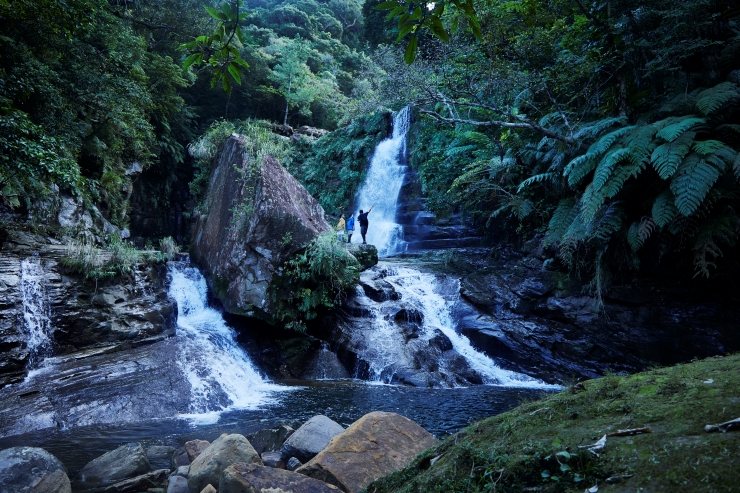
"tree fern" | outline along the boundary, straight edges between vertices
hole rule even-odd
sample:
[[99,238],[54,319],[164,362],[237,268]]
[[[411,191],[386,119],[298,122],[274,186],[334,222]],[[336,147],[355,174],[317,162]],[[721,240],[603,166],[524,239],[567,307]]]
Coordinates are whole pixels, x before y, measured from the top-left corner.
[[579,207],[573,198],[567,198],[560,201],[549,222],[548,229],[543,243],[546,246],[560,241],[571,224],[578,215],[579,211]]
[[677,209],[682,215],[687,216],[691,214],[699,207],[709,191],[720,176],[719,170],[714,166],[708,163],[698,155],[693,153],[686,157],[673,178],[670,184],[670,188],[676,198],[675,201]]
[[691,149],[695,135],[695,132],[687,132],[671,142],[667,142],[657,147],[653,152],[651,158],[651,163],[661,178],[665,180],[673,176],[681,162]]
[[581,125],[579,129],[574,134],[574,138],[579,140],[582,139],[588,139],[595,138],[605,130],[610,127],[619,124],[624,124],[627,118],[623,117],[613,117],[611,118],[607,118],[586,124]]
[[520,192],[525,188],[530,185],[535,183],[550,180],[554,180],[558,178],[558,174],[551,172],[547,172],[549,173],[544,173],[535,175],[523,181],[519,186],[516,193]]
[[593,155],[597,156],[603,154],[620,138],[634,128],[634,126],[626,126],[628,127],[623,127],[606,134],[588,148],[587,154]]
[[596,167],[597,163],[595,155],[588,153],[573,159],[566,167],[563,174],[568,177],[568,181],[569,185],[574,186],[578,184],[584,178]]
[[709,89],[703,91],[698,94],[696,98],[696,107],[705,115],[709,115],[728,103],[740,99],[740,92],[735,84],[728,82],[723,82]]
[[625,147],[630,148],[629,160],[636,165],[641,164],[650,159],[650,157],[657,145],[653,138],[658,129],[651,125],[642,125],[634,128],[625,138]]
[[601,208],[592,220],[584,223],[586,227],[585,232],[585,239],[590,240],[597,239],[605,241],[621,228],[624,217],[624,212],[621,206],[615,202]]
[[673,221],[678,216],[678,210],[675,205],[675,198],[670,189],[667,189],[658,195],[652,207],[652,216],[656,226],[661,227],[661,228]]
[[698,141],[693,143],[693,150],[701,155],[705,155],[709,154],[714,153],[722,149],[727,147],[724,143],[716,140],[708,140],[704,141]]
[[634,252],[636,252],[644,245],[645,241],[649,238],[656,226],[656,225],[652,218],[645,216],[641,220],[632,223],[628,231],[627,238],[628,243]]
[[630,156],[630,148],[620,148],[609,152],[601,161],[598,165],[594,174],[593,185],[595,191],[599,191],[604,185],[610,177],[616,165]]
[[686,117],[677,122],[664,127],[657,132],[656,137],[662,138],[668,142],[671,142],[675,140],[685,132],[697,126],[705,124],[707,122],[703,118],[691,117]]
[[695,277],[701,275],[709,277],[710,271],[710,267],[716,267],[715,260],[723,255],[718,243],[721,242],[731,246],[735,244],[735,240],[738,235],[738,230],[740,226],[740,219],[734,214],[726,214],[719,217],[711,218],[703,224],[699,231],[693,248],[694,252],[694,264],[696,271]]

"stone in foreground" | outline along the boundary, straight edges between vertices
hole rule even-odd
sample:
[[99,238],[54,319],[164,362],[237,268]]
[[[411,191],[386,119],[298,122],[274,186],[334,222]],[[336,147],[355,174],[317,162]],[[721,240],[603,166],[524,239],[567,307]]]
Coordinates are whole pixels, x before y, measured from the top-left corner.
[[267,492],[296,493],[339,493],[338,488],[315,479],[293,472],[246,463],[237,463],[225,469],[220,480],[219,493],[263,493]]
[[412,420],[398,414],[378,411],[367,414],[348,427],[344,432],[337,436],[313,459],[299,468],[297,472],[337,486],[347,493],[354,493],[364,488],[374,480],[406,466],[420,453],[438,442],[433,436]]
[[268,429],[263,429],[251,434],[247,435],[247,438],[256,451],[260,454],[267,452],[278,452],[286,440],[291,436],[294,431],[292,428],[286,425],[283,425],[276,428]]
[[323,415],[318,415],[313,417],[305,423],[293,433],[283,445],[280,451],[282,459],[287,463],[290,458],[294,457],[303,463],[307,462],[322,450],[329,442],[333,437],[343,432],[344,428],[333,420]]
[[186,478],[181,476],[170,476],[167,489],[167,493],[190,493]]
[[[170,470],[168,469],[159,469],[136,477],[119,482],[104,488],[104,493],[135,493],[145,491],[153,485],[158,485],[163,484]],[[103,489],[101,488],[93,491],[100,491]]]
[[224,469],[233,464],[241,462],[262,464],[260,457],[245,437],[238,434],[222,434],[192,462],[188,476],[188,485],[191,492],[199,492],[210,484],[217,489],[219,485],[219,478]]
[[115,483],[144,474],[150,471],[150,464],[146,454],[140,443],[134,442],[122,446],[95,459],[84,466],[75,479],[75,490],[82,489],[90,489]]
[[57,458],[43,449],[30,447],[14,447],[0,451],[0,493],[71,493],[70,483],[63,465]]
[[189,441],[184,444],[184,449],[187,455],[190,464],[191,463],[209,446],[210,446],[210,442],[203,440],[199,440],[197,439]]

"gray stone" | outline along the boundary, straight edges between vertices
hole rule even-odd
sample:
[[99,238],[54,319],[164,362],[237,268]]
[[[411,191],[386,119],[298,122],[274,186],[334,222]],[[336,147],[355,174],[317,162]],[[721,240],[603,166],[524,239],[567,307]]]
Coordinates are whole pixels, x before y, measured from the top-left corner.
[[169,446],[152,446],[146,449],[146,454],[152,471],[162,469],[171,469],[170,459],[176,448]]
[[291,471],[295,471],[303,465],[300,460],[299,460],[295,457],[291,457],[287,462],[287,470]]
[[302,462],[308,461],[321,451],[329,442],[333,437],[341,433],[345,430],[342,426],[324,415],[318,415],[313,417],[296,430],[286,441],[281,448],[281,456],[285,462],[293,456]]
[[210,441],[202,440],[197,439],[189,441],[184,444],[184,449],[187,455],[189,463],[191,463],[210,445]]
[[210,484],[208,484],[199,492],[202,493],[217,493],[217,489]]
[[171,457],[171,469],[177,469],[181,466],[189,466],[190,462],[187,452],[183,446],[174,451]]
[[85,465],[74,479],[75,489],[89,489],[112,484],[150,472],[150,465],[145,452],[140,443],[136,442],[124,445],[97,458]]
[[266,452],[275,452],[279,451],[284,442],[290,437],[295,430],[285,424],[276,428],[259,430],[246,436],[250,443],[259,454]]
[[171,476],[169,480],[167,489],[167,493],[190,493],[190,488],[189,490],[187,479],[181,476]]
[[168,469],[160,469],[119,482],[113,484],[103,488],[102,487],[92,491],[102,491],[105,493],[134,493],[144,491],[155,485],[157,486],[164,483],[170,470]]
[[[206,213],[198,217],[191,238],[191,259],[204,269],[215,294],[222,302],[228,312],[239,314],[251,312],[255,309],[268,316],[274,311],[267,293],[277,269],[288,259],[321,233],[331,230],[331,226],[326,222],[323,209],[298,181],[271,156],[266,156],[260,164],[250,162],[244,149],[248,144],[248,137],[234,134],[225,144],[218,163],[210,177],[206,201]],[[248,215],[240,212],[245,203],[251,211]],[[255,172],[251,171],[256,164],[259,169]]]
[[171,476],[180,476],[186,478],[188,477],[189,473],[189,465],[184,465],[186,466],[180,466],[173,471],[175,472],[172,472]]
[[286,469],[286,463],[281,459],[281,455],[279,451],[276,452],[265,452],[261,454],[261,458],[265,466],[269,467],[282,469]]
[[0,493],[71,493],[70,481],[67,476],[66,470],[58,459],[43,449],[30,447],[14,447],[0,451]]
[[246,463],[237,463],[225,469],[220,479],[219,493],[340,493],[336,487],[315,479],[293,472]]
[[188,478],[188,484],[191,491],[200,491],[209,484],[218,487],[219,477],[225,468],[238,462],[250,462],[262,465],[260,457],[244,436],[237,434],[222,434],[191,463]]

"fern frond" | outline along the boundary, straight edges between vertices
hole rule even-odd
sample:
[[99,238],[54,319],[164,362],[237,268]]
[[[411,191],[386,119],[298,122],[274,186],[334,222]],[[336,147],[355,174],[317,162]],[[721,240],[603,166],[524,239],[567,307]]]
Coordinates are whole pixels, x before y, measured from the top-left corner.
[[736,179],[740,180],[740,153],[738,153],[732,165],[732,168],[734,172]]
[[560,201],[549,222],[547,233],[543,242],[545,246],[561,241],[565,233],[578,215],[579,211],[579,207],[571,197]]
[[565,168],[563,174],[568,177],[568,181],[569,185],[574,186],[576,185],[596,167],[596,156],[592,154],[588,153],[573,159]]
[[721,242],[733,247],[738,236],[738,228],[740,225],[740,220],[735,214],[727,214],[722,216],[709,219],[703,223],[697,235],[695,243],[693,248],[694,252],[694,263],[696,271],[695,276],[702,275],[709,278],[710,268],[716,267],[714,260],[722,256],[722,252],[718,244]]
[[464,145],[462,146],[457,146],[449,148],[445,151],[444,155],[447,157],[452,157],[461,154],[470,152],[478,149],[478,145]]
[[679,94],[671,100],[664,104],[659,110],[659,112],[664,114],[687,113],[691,112],[694,106],[696,98],[694,93],[690,94]]
[[548,180],[556,180],[558,176],[556,173],[549,172],[535,175],[523,181],[519,186],[516,193],[519,193],[526,187],[534,183],[540,182]]
[[662,138],[668,142],[671,142],[675,140],[685,132],[695,127],[706,123],[705,119],[694,117],[686,117],[677,122],[663,128],[657,132],[656,137]]
[[519,197],[515,197],[515,199],[511,202],[510,207],[515,216],[521,221],[535,210],[534,204],[531,200],[527,199],[523,199],[523,200]]
[[675,205],[675,199],[673,194],[670,189],[667,189],[657,196],[652,208],[651,214],[656,225],[661,228],[673,221],[678,214],[678,210]]
[[621,148],[609,152],[601,161],[598,165],[594,174],[593,183],[594,190],[596,191],[600,190],[610,177],[616,165],[630,156],[630,148]]
[[598,155],[604,154],[615,142],[630,131],[636,127],[632,126],[626,126],[628,127],[623,127],[606,134],[588,148],[587,154]]
[[676,171],[681,162],[690,150],[695,136],[695,132],[687,132],[671,142],[667,142],[657,147],[653,152],[651,158],[651,163],[661,178],[665,180],[671,177]]
[[491,138],[487,135],[483,133],[474,131],[467,131],[462,133],[462,137],[471,142],[479,145],[484,147],[491,144]]
[[720,131],[725,130],[734,131],[732,132],[740,133],[740,124],[722,124],[717,127],[716,130]]
[[636,252],[641,248],[652,233],[656,225],[652,218],[645,216],[638,222],[634,222],[630,227],[628,231],[627,238],[629,244],[633,251]]
[[705,141],[695,141],[693,144],[693,150],[701,155],[705,155],[713,153],[727,146],[723,142],[715,140],[707,140]]
[[657,144],[653,138],[658,129],[651,125],[637,126],[625,139],[625,147],[629,147],[630,151],[629,159],[635,165],[643,163],[649,159]]
[[689,216],[699,207],[709,191],[720,176],[718,169],[707,162],[696,154],[689,154],[684,160],[677,171],[670,184],[670,188],[676,198],[675,203],[677,208],[682,215]]
[[708,115],[730,102],[735,100],[740,99],[740,92],[737,86],[731,82],[723,82],[709,89],[703,91],[698,94],[696,98],[696,106],[704,115]]
[[574,133],[574,139],[588,139],[595,138],[605,130],[610,127],[618,124],[622,124],[626,122],[626,117],[611,117],[584,124]]
[[616,202],[601,208],[591,221],[586,222],[586,239],[589,240],[597,239],[605,241],[609,239],[613,234],[621,228],[624,215],[623,210]]

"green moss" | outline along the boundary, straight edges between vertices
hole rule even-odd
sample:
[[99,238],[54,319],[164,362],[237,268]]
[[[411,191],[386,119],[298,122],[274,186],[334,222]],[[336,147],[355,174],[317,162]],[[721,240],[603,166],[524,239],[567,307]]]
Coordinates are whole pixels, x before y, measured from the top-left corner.
[[[488,491],[505,492],[538,491],[549,492],[582,491],[595,485],[605,492],[664,491],[679,492],[726,492],[740,490],[736,459],[740,456],[740,432],[706,433],[703,426],[724,422],[740,416],[740,354],[666,368],[658,369],[627,377],[611,375],[584,383],[585,390],[576,394],[570,389],[542,400],[526,403],[507,413],[480,421],[421,454],[406,469],[380,479],[366,488],[368,492],[465,492]],[[607,444],[598,457],[579,446],[593,444],[603,436],[621,429],[637,428],[648,425],[652,433],[623,437],[607,437]],[[429,459],[442,455],[432,467]]]

